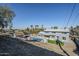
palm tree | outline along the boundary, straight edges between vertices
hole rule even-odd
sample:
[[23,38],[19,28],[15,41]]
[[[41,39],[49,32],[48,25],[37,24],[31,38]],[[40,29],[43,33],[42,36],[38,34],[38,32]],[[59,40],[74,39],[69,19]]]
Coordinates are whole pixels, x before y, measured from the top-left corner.
[[54,26],[54,29],[58,29],[58,27],[56,26]]
[[35,29],[39,28],[39,25],[35,25]]
[[31,29],[33,29],[33,25],[30,25]]
[[0,6],[0,21],[2,22],[3,26],[0,24],[4,30],[4,28],[7,28],[9,27],[10,30],[12,27],[12,21],[15,16],[14,10],[13,12],[9,7],[5,6]]

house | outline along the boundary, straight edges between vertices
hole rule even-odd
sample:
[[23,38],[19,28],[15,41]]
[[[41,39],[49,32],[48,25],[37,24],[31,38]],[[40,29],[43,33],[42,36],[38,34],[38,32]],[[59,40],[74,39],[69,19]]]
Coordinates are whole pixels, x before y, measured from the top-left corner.
[[70,38],[69,37],[69,29],[46,29],[42,32],[39,32],[38,35],[49,40],[56,40],[57,38],[58,36],[59,38],[59,40],[65,42],[69,42]]

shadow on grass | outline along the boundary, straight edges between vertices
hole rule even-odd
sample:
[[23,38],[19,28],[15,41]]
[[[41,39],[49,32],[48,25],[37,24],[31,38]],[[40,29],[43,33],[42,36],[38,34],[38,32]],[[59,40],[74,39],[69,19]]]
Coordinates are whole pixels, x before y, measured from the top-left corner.
[[50,51],[46,49],[36,46],[33,45],[22,41],[23,40],[16,39],[9,37],[7,39],[3,37],[0,37],[0,56],[62,56],[62,55],[55,52],[54,51]]

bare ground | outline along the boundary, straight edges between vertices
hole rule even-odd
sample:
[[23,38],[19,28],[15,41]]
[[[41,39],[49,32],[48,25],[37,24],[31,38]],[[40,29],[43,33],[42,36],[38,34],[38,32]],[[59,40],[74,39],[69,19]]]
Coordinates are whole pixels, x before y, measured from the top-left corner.
[[59,54],[53,51],[48,50],[40,47],[38,46],[36,46],[32,44],[25,42],[23,42],[23,41],[19,39],[10,38],[4,39],[6,38],[2,39],[4,38],[0,38],[0,55],[3,56],[62,56],[62,54]]
[[[69,44],[66,44],[66,45],[62,46],[62,49],[57,45],[55,44],[42,43],[42,42],[33,42],[33,41],[26,41],[21,39],[11,38],[10,37],[6,39],[5,38],[0,38],[0,54],[1,56],[67,56],[67,54],[66,53],[68,53],[70,56],[77,56],[77,54],[73,52],[75,50],[76,47],[75,47],[75,44],[73,42]],[[64,50],[62,51],[62,49]],[[65,51],[64,53],[63,51]],[[67,52],[65,53],[65,52]]]

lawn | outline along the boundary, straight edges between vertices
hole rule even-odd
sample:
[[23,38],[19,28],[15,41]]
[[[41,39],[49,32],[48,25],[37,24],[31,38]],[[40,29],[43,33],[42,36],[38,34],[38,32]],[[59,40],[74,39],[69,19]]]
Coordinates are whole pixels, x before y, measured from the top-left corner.
[[[56,42],[56,40],[48,40],[48,43],[57,44],[58,45]],[[65,43],[60,41],[60,45],[63,46],[64,44]]]

